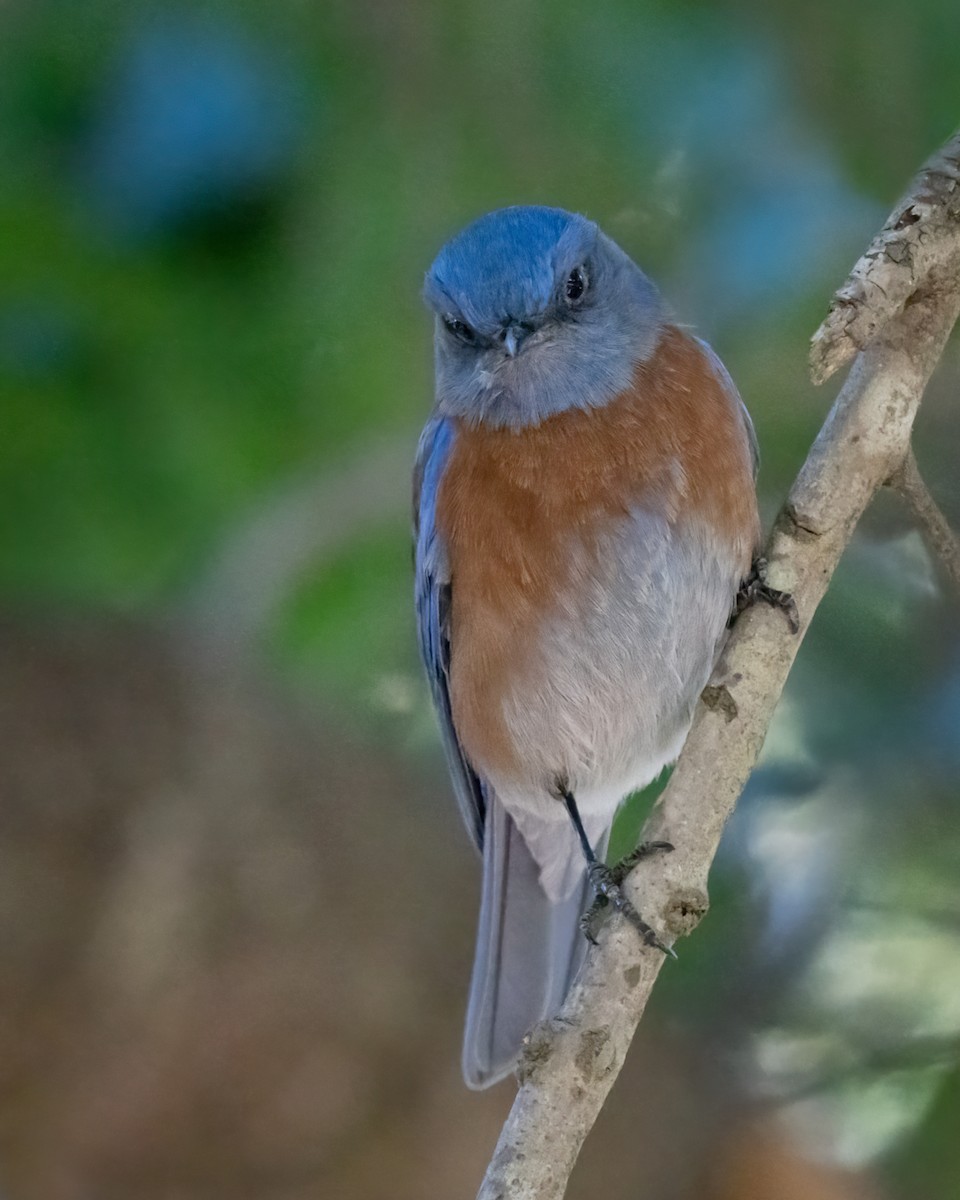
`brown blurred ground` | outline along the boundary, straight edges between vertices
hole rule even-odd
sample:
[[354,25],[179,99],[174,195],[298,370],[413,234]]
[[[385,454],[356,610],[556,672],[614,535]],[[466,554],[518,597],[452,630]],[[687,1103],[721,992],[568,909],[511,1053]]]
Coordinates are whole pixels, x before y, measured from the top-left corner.
[[[478,1096],[462,1088],[458,1066],[461,1009],[469,964],[476,873],[440,775],[422,781],[312,708],[306,711],[254,672],[213,670],[185,639],[141,626],[99,622],[35,625],[6,621],[0,642],[0,1181],[9,1200],[193,1200],[225,1196],[288,1200],[322,1197],[405,1200],[473,1195],[511,1096],[510,1084]],[[870,1200],[866,1184],[803,1162],[770,1116],[753,1110],[698,1047],[648,1026],[581,1163],[571,1196],[668,1200]]]

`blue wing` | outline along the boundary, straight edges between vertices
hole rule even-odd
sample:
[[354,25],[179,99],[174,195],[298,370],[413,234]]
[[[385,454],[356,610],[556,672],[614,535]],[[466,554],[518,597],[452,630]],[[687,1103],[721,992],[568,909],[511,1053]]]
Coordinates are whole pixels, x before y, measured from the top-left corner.
[[414,472],[415,594],[419,646],[439,719],[443,743],[461,814],[478,848],[482,848],[486,805],[483,785],[467,761],[454,729],[449,690],[450,645],[449,622],[451,587],[446,549],[436,527],[435,514],[437,495],[444,468],[456,435],[455,427],[449,420],[437,418],[427,422],[419,443]]
[[701,338],[695,339],[705,352],[714,372],[738,407],[748,440],[751,452],[754,480],[759,468],[759,446],[754,424],[734,382],[719,357],[708,343]]

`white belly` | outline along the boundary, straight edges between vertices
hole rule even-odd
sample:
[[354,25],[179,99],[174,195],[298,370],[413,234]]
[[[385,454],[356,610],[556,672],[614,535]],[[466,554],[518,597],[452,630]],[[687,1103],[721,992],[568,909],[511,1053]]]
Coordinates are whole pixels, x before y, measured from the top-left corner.
[[524,770],[524,778],[489,778],[541,865],[543,883],[551,895],[567,891],[580,876],[570,868],[569,818],[555,791],[562,780],[575,797],[589,835],[596,841],[609,827],[618,806],[628,794],[646,785],[679,754],[691,721],[694,705],[708,679],[731,610],[742,567],[708,527],[687,528],[680,539],[662,518],[639,512],[594,555],[582,555],[567,594],[561,595],[534,648],[533,667],[513,688],[504,702],[504,717]]

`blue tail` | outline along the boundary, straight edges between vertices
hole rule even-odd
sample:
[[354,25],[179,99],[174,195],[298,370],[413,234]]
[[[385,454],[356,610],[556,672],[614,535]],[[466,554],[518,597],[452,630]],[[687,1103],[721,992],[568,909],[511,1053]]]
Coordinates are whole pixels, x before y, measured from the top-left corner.
[[463,1075],[469,1088],[485,1088],[509,1074],[516,1062],[524,1038],[535,1023],[553,1014],[560,1006],[582,962],[588,944],[579,928],[579,918],[593,897],[584,870],[583,883],[557,904],[550,901],[540,886],[538,866],[513,820],[496,797],[490,794],[484,827],[482,899],[462,1058]]

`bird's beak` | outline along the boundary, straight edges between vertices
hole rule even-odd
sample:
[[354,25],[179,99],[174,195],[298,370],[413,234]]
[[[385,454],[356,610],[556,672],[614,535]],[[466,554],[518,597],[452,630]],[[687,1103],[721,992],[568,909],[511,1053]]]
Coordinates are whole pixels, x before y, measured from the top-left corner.
[[515,325],[510,325],[504,329],[502,336],[502,343],[506,353],[510,358],[515,357],[519,349],[520,345],[526,336],[527,330],[521,328]]

